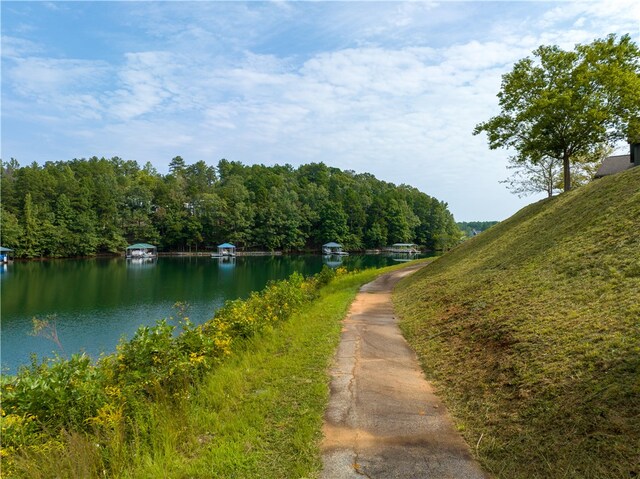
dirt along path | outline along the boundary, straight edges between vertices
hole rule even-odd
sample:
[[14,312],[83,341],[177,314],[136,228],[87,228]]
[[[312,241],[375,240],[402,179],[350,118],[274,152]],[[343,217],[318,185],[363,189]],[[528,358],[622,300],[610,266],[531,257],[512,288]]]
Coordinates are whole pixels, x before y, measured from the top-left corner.
[[466,444],[455,429],[445,407],[434,394],[430,385],[424,378],[414,353],[407,344],[398,327],[391,299],[392,289],[399,280],[420,268],[424,264],[417,264],[385,275],[363,286],[356,297],[344,322],[342,335],[331,372],[331,390],[330,401],[325,415],[322,479],[364,478],[377,479],[410,478],[457,479],[478,479],[487,477],[473,459]]

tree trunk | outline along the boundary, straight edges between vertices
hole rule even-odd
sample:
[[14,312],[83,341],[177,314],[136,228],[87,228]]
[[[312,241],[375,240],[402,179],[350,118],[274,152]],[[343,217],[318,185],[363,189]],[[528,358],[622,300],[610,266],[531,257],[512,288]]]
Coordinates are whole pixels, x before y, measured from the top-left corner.
[[555,180],[554,175],[553,163],[554,162],[550,161],[547,167],[546,174],[546,186],[548,197],[549,198],[553,197],[553,192]]
[[570,190],[571,189],[570,166],[570,157],[569,155],[566,151],[563,156],[563,163],[564,185],[564,191],[566,192]]

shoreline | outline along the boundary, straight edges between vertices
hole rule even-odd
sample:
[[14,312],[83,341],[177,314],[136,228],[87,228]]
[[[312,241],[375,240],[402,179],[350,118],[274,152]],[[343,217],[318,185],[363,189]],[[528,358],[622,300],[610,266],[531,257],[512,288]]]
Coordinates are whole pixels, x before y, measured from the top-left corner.
[[[12,258],[5,264],[9,264],[13,262],[41,262],[55,260],[83,259],[126,258],[124,254],[102,253],[90,256],[57,257],[18,258]],[[327,256],[315,250],[311,251],[305,251],[285,252],[279,250],[275,251],[237,251],[235,256],[283,256],[310,255]],[[210,251],[200,251],[196,252],[182,251],[159,252],[156,257],[209,257],[215,253],[215,249]],[[373,250],[367,249],[365,250],[352,250],[349,254],[356,255],[373,255],[396,254],[406,254],[382,249]],[[413,255],[430,255],[437,254],[437,251],[422,251]]]

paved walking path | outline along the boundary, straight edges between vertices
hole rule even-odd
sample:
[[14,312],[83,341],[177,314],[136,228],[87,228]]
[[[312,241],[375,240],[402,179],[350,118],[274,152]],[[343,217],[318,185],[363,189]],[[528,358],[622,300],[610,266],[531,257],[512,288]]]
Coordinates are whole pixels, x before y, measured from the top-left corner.
[[322,479],[368,478],[373,479],[413,478],[454,479],[479,479],[487,477],[472,458],[467,446],[455,429],[445,407],[434,394],[430,385],[424,378],[414,353],[401,335],[393,310],[391,292],[396,282],[424,265],[417,264],[382,276],[361,288],[345,320],[341,339],[332,370],[330,403],[325,414]]

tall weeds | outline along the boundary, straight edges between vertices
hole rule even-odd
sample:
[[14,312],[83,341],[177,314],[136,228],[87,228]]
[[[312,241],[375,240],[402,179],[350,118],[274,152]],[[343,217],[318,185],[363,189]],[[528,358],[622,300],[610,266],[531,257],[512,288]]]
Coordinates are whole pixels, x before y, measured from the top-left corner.
[[[287,319],[317,295],[319,288],[344,271],[325,268],[320,274],[306,279],[296,272],[287,280],[269,283],[262,292],[252,294],[248,299],[228,301],[207,324],[196,326],[182,313],[175,319],[158,321],[153,327],[141,326],[130,341],[121,341],[115,353],[103,356],[96,363],[84,354],[73,355],[68,359],[56,357],[38,362],[34,357],[31,365],[21,368],[15,376],[3,376],[1,381],[2,477],[69,478],[119,477],[140,457],[151,458],[167,449],[188,448],[190,438],[184,433],[182,404],[199,384],[204,374],[209,373],[258,333]],[[165,434],[153,434],[159,429],[166,429]],[[145,451],[137,455],[130,451]]]

